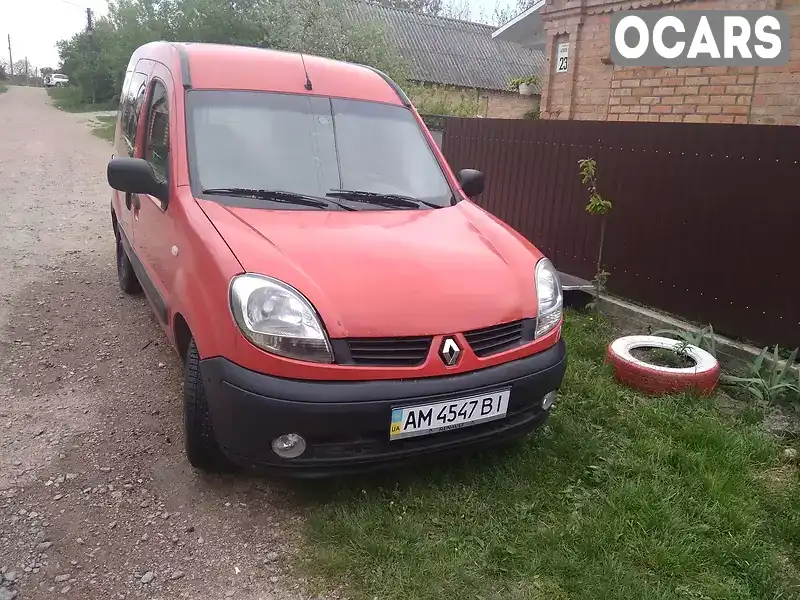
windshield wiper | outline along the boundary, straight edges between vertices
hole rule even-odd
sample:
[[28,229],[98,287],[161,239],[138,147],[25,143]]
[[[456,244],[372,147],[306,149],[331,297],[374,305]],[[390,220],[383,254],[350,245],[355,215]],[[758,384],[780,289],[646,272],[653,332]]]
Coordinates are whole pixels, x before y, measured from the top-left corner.
[[321,208],[328,208],[332,203],[346,210],[354,210],[353,208],[342,205],[333,201],[288,191],[241,188],[210,188],[208,189],[203,189],[201,193],[216,195],[227,195],[239,197],[249,197],[285,203]]
[[443,208],[440,205],[408,196],[356,190],[330,190],[325,196],[340,198],[347,200],[401,208],[418,208],[423,205],[433,208]]

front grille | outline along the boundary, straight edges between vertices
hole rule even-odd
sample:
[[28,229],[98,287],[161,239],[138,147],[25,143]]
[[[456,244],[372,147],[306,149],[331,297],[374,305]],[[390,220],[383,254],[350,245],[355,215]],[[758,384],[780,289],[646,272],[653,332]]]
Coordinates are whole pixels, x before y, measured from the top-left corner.
[[366,366],[416,366],[421,364],[426,360],[433,337],[403,337],[401,338],[353,338],[345,340],[346,345],[336,344],[334,348],[335,353],[338,345],[340,350],[337,354],[337,363],[352,364]]
[[503,324],[464,333],[466,339],[476,356],[483,358],[520,346],[524,341],[528,341],[528,334],[527,319]]
[[485,434],[492,431],[499,431],[516,426],[535,418],[541,414],[540,398],[527,398],[525,402],[515,402],[513,393],[506,418],[449,431],[392,441],[388,440],[388,431],[382,431],[378,434],[356,440],[310,440],[308,451],[303,455],[303,459],[323,459],[368,458],[372,456],[379,456],[387,458],[405,451],[439,445],[446,442],[456,442]]

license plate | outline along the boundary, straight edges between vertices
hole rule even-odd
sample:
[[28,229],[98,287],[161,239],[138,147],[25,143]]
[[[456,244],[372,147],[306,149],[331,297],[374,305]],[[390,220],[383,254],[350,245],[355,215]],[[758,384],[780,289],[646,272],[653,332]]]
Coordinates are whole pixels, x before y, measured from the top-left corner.
[[390,429],[390,440],[394,440],[425,435],[462,428],[506,417],[510,395],[510,389],[431,404],[393,408]]

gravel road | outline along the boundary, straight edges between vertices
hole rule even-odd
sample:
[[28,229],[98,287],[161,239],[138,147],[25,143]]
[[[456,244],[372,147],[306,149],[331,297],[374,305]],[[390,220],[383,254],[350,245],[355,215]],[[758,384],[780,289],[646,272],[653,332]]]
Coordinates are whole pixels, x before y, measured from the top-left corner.
[[289,492],[276,484],[247,476],[211,477],[195,474],[183,457],[181,422],[181,365],[143,299],[124,297],[117,286],[105,168],[112,146],[91,134],[85,118],[52,108],[43,89],[14,87],[0,99],[0,411],[0,600],[113,598],[291,599],[304,597],[302,584],[285,571],[294,551],[292,541],[299,515],[291,508]]

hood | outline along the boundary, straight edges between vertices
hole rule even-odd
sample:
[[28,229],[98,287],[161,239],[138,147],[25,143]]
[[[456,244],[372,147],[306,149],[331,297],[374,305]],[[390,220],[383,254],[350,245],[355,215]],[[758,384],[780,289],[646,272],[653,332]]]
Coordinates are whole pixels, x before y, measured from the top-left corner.
[[452,207],[432,210],[304,211],[282,211],[226,206],[209,200],[197,200],[246,271],[268,275],[284,281],[302,292],[317,308],[331,337],[384,337],[445,334],[467,331],[537,315],[534,268],[541,254],[521,236],[467,200]]

